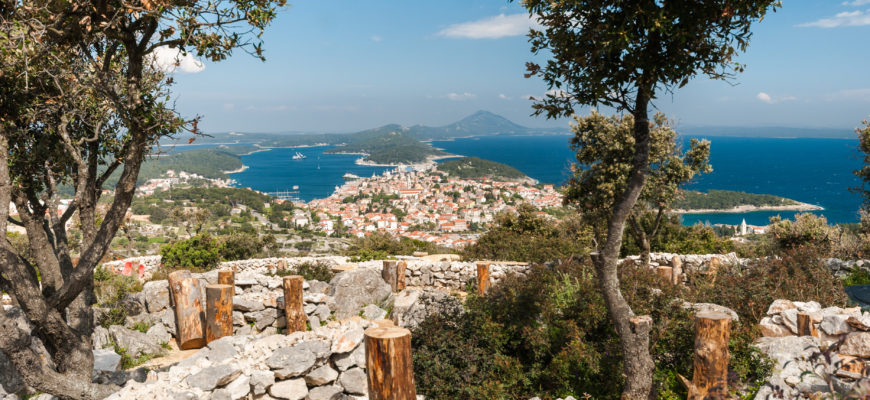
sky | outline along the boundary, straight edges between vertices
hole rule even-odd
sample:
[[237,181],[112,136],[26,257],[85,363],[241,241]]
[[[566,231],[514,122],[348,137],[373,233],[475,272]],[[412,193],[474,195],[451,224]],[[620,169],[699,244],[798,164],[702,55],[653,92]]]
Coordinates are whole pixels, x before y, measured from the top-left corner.
[[[174,93],[178,110],[186,117],[202,116],[202,128],[208,132],[353,132],[392,123],[438,126],[449,124],[479,110],[487,110],[529,127],[568,127],[568,121],[533,117],[529,96],[542,96],[548,89],[539,78],[524,79],[526,61],[544,62],[545,57],[531,55],[526,35],[532,23],[520,4],[496,0],[444,0],[433,2],[398,0],[297,0],[283,10],[264,35],[266,63],[238,50],[230,59],[217,63],[184,57],[176,68],[170,64],[171,50],[158,55],[163,67],[174,69]],[[783,7],[753,26],[753,37],[747,52],[737,59],[748,68],[729,83],[697,77],[684,88],[655,100],[655,107],[683,126],[771,126],[852,129],[870,114],[870,0],[783,0]]]

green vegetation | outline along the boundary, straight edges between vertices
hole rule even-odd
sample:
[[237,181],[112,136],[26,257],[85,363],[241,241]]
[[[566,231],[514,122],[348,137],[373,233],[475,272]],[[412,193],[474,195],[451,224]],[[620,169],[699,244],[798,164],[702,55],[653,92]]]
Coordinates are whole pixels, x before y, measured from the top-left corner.
[[352,141],[344,145],[327,150],[326,153],[363,153],[368,154],[367,161],[383,164],[416,163],[425,161],[428,156],[446,154],[433,148],[429,145],[402,131],[401,127],[391,126],[378,129],[383,132],[374,136],[364,135],[354,136]]
[[504,164],[475,157],[466,157],[456,160],[446,161],[438,165],[437,169],[443,172],[448,173],[450,177],[463,178],[480,178],[487,177],[494,180],[500,180],[509,181],[526,179],[528,177],[520,171],[510,166]]
[[735,191],[719,190],[710,190],[706,193],[691,191],[682,191],[682,198],[678,198],[672,205],[673,209],[690,210],[706,209],[723,210],[745,205],[758,207],[767,206],[787,206],[799,204],[796,201],[782,197],[766,194],[755,194]]
[[275,238],[271,235],[258,236],[252,233],[240,232],[235,232],[225,235],[213,236],[207,233],[198,235],[162,246],[160,252],[164,268],[168,270],[187,269],[193,272],[204,272],[216,268],[221,261],[232,261],[274,255],[277,251]]
[[[434,316],[425,321],[412,335],[415,380],[420,393],[431,399],[527,399],[536,395],[548,400],[571,395],[577,398],[618,399],[624,383],[622,376],[622,350],[599,291],[594,269],[588,264],[571,262],[553,267],[534,266],[527,278],[509,277],[483,298],[472,294],[465,302],[465,314]],[[651,335],[651,354],[655,362],[654,399],[686,399],[686,389],[678,382],[677,374],[690,377],[694,350],[694,326],[690,311],[681,307],[683,298],[702,298],[706,293],[695,294],[681,287],[667,284],[647,268],[620,269],[622,291],[634,311],[652,316],[654,325]],[[731,357],[732,379],[728,386],[748,398],[772,371],[773,364],[752,345],[754,322],[741,316],[741,322],[732,325]],[[723,292],[731,290],[731,283],[717,282]],[[661,293],[654,293],[655,287],[661,288]]]
[[299,275],[303,276],[305,280],[315,280],[325,282],[330,282],[334,276],[334,275],[329,264],[321,261],[314,262],[304,262],[291,268],[283,270],[279,270],[274,273],[275,276],[282,276]]
[[870,272],[867,271],[856,266],[850,272],[847,276],[843,278],[843,286],[864,285],[870,284]]
[[518,214],[504,213],[499,215],[494,226],[480,237],[477,242],[466,247],[462,251],[463,258],[473,260],[493,260],[539,262],[553,261],[573,257],[587,257],[591,247],[591,233],[588,228],[581,225],[576,215],[569,216],[560,221],[547,217],[537,216],[538,210],[524,203],[518,210]]
[[[142,164],[137,183],[141,184],[150,179],[165,178],[167,171],[172,170],[177,174],[181,171],[202,176],[209,179],[226,179],[230,177],[224,172],[239,169],[243,165],[239,156],[226,151],[215,149],[196,149],[180,152],[174,152],[147,159]],[[113,187],[121,173],[117,170],[106,182],[106,187]]]
[[352,262],[356,262],[383,259],[389,259],[396,255],[411,255],[415,252],[426,252],[430,254],[443,254],[456,253],[455,249],[439,246],[429,242],[421,241],[403,237],[397,238],[385,233],[373,233],[372,235],[354,239],[350,248],[346,251],[344,255],[349,256]]
[[107,328],[112,325],[123,325],[128,315],[128,307],[123,303],[128,294],[139,292],[142,290],[142,283],[134,277],[126,276],[114,273],[100,266],[94,272],[94,294],[97,300],[97,305],[105,309],[99,315],[97,322],[101,326]]

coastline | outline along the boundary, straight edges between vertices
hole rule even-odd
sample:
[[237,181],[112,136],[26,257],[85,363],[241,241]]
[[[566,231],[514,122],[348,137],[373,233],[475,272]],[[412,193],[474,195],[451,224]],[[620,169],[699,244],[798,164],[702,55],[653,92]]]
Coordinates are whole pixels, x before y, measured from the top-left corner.
[[824,210],[824,208],[816,205],[798,202],[798,204],[778,206],[761,206],[743,205],[725,209],[693,209],[685,210],[681,209],[673,210],[672,213],[677,214],[702,214],[725,213],[745,213],[763,211],[817,211]]
[[[437,160],[453,158],[461,158],[461,155],[447,154],[445,155],[431,155],[426,157],[425,161],[414,163],[406,163],[382,164],[365,160],[365,158],[359,158],[355,160],[355,165],[367,166],[390,167],[409,167],[418,170],[424,170],[429,169],[435,166]],[[359,154],[362,155],[368,155],[366,154]],[[351,153],[345,153],[348,154],[353,154]],[[353,153],[358,154],[360,153]]]
[[249,168],[248,166],[243,164],[242,167],[239,168],[234,170],[226,171],[221,171],[225,174],[233,174],[242,172],[248,169]]

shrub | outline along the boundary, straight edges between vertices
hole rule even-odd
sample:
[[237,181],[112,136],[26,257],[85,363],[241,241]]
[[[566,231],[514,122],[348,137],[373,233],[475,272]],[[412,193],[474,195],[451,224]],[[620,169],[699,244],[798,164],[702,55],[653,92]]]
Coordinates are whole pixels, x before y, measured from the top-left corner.
[[290,269],[276,271],[274,275],[279,276],[299,275],[303,276],[305,280],[316,280],[324,282],[330,282],[334,276],[334,274],[329,264],[321,261],[315,262],[305,262]]
[[350,256],[354,262],[365,261],[376,259],[386,259],[394,255],[411,255],[415,252],[421,251],[432,254],[441,253],[454,253],[455,250],[427,242],[404,237],[396,238],[386,233],[373,233],[372,235],[354,239],[350,247],[344,254]]
[[591,235],[589,228],[582,225],[576,215],[568,215],[557,221],[552,218],[537,216],[538,209],[525,204],[520,206],[516,214],[508,212],[500,214],[496,220],[496,225],[480,237],[477,242],[463,249],[462,254],[464,259],[473,260],[494,260],[544,262],[574,257],[584,257],[590,251]]
[[[465,314],[430,317],[412,335],[415,379],[420,393],[431,399],[527,399],[536,395],[546,400],[561,397],[587,395],[597,399],[619,399],[623,383],[620,345],[599,291],[593,268],[587,264],[567,263],[551,268],[536,266],[525,278],[509,277],[493,288],[486,297],[468,296]],[[687,289],[667,283],[648,269],[626,268],[620,271],[623,294],[637,314],[647,314],[653,317],[654,325],[651,335],[651,350],[655,363],[655,389],[657,398],[670,399],[686,398],[685,388],[678,382],[677,375],[691,377],[694,348],[694,328],[690,312],[680,306]],[[732,364],[736,366],[732,387],[742,389],[760,385],[770,372],[770,362],[751,346],[752,335],[732,335]],[[742,332],[744,326],[738,323],[735,331]]]
[[216,268],[221,259],[221,246],[216,239],[207,234],[202,234],[161,247],[160,254],[162,257],[162,262],[167,268],[174,269],[182,268],[191,270],[193,272],[204,272]]
[[239,232],[229,234],[218,237],[219,253],[222,260],[228,261],[249,259],[254,257],[263,253],[264,244],[262,240],[255,234]]
[[[663,252],[683,254],[721,254],[733,251],[734,247],[733,242],[726,237],[719,236],[714,228],[700,224],[689,226],[682,225],[678,216],[669,216],[663,221],[656,236],[651,239],[650,246],[652,252]],[[635,238],[627,229],[624,235],[624,242],[622,250],[622,256],[640,254],[641,250]]]
[[137,279],[133,277],[116,274],[100,266],[94,272],[94,293],[97,299],[97,304],[107,309],[101,313],[97,323],[102,326],[107,328],[112,325],[123,325],[128,315],[127,307],[123,303],[128,294],[138,292],[142,290],[142,284]]
[[843,286],[864,285],[870,284],[870,272],[867,271],[856,266],[850,272],[847,276],[842,279]]
[[796,214],[794,221],[788,220],[783,220],[778,217],[771,218],[768,234],[772,239],[777,248],[781,250],[789,250],[801,247],[814,247],[817,252],[824,256],[830,255],[834,244],[835,239],[838,235],[834,228],[829,226],[826,219],[822,216],[817,216],[810,213]]

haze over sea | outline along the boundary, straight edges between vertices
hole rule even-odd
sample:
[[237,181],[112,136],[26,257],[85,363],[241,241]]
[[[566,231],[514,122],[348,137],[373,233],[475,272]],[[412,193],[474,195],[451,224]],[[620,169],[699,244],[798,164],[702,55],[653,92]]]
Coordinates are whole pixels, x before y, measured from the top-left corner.
[[[701,177],[686,187],[695,190],[718,189],[771,194],[825,207],[816,214],[824,215],[832,223],[850,223],[859,221],[857,211],[861,204],[861,196],[848,190],[861,184],[852,171],[862,166],[855,139],[821,139],[801,138],[793,139],[715,136],[706,138],[711,141],[711,164],[715,172]],[[299,186],[299,198],[306,201],[329,196],[336,187],[344,183],[343,176],[347,171],[363,177],[381,173],[391,168],[354,165],[355,155],[322,154],[326,146],[293,149],[279,148],[242,156],[242,161],[249,169],[231,176],[242,186],[265,192],[284,190]],[[488,136],[431,142],[434,146],[454,154],[478,157],[507,164],[544,183],[564,184],[570,177],[569,168],[573,160],[573,154],[569,147],[569,135],[547,136]],[[793,217],[794,212],[754,212],[735,214],[726,213],[683,215],[683,223],[739,224],[743,218],[751,225],[766,225],[771,216]],[[297,151],[307,155],[307,159],[295,161],[290,158]],[[692,136],[681,138],[685,144],[689,140]]]

